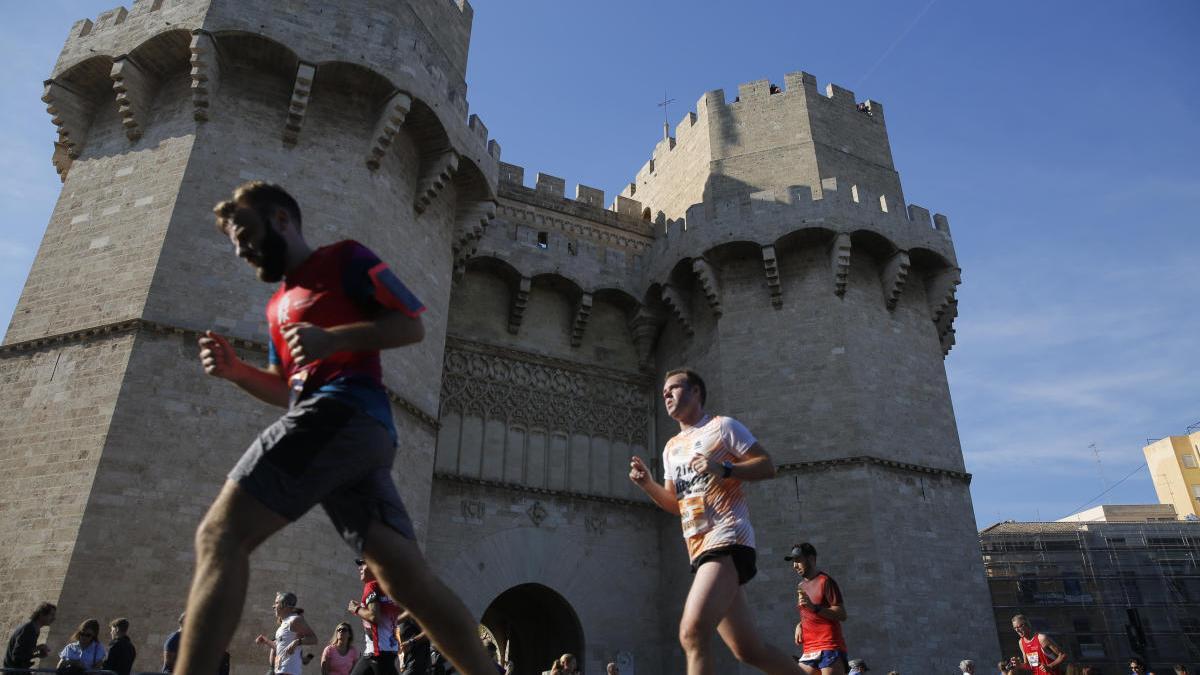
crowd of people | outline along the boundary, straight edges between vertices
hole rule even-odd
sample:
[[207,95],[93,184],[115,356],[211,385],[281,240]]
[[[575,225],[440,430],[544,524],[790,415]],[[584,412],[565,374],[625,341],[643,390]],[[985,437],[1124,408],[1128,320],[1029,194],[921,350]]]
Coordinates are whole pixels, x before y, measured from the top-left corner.
[[[320,504],[356,555],[363,592],[346,609],[363,625],[363,650],[354,647],[352,623],[340,622],[321,652],[321,675],[487,675],[513,671],[493,642],[479,640],[478,625],[458,596],[433,573],[417,545],[413,526],[391,476],[398,437],[379,353],[423,341],[422,303],[375,253],[351,239],[314,249],[304,238],[299,203],[280,186],[251,180],[213,208],[216,229],[262,281],[279,285],[266,307],[268,354],[265,368],[242,360],[226,337],[208,330],[198,341],[202,370],[286,411],[249,444],[196,531],[196,565],[184,615],[164,647],[162,671],[184,675],[226,674],[231,641],[246,597],[250,554],[265,540]],[[802,652],[796,659],[760,638],[743,586],[757,575],[756,542],[743,487],[776,476],[774,460],[739,420],[706,412],[706,384],[693,369],[667,371],[661,392],[665,410],[680,428],[663,448],[661,483],[641,457],[631,457],[629,477],[659,508],[680,519],[692,580],[678,626],[688,675],[713,675],[712,637],[717,634],[739,661],[771,675],[850,675],[871,670],[863,659],[852,659],[841,626],[848,614],[837,581],[817,568],[817,550],[810,542],[797,543],[786,557],[797,574],[795,646]],[[271,675],[298,675],[320,641],[291,592],[276,594],[274,636],[258,635]],[[60,671],[103,670],[128,675],[136,658],[125,618],[112,621],[109,648],[99,644],[99,621],[88,619],[59,654]],[[1021,656],[999,665],[1000,671],[1058,675],[1066,654],[1020,616],[1014,618]],[[4,667],[27,668],[51,652],[37,641],[40,630],[54,621],[56,607],[42,604],[10,639]],[[575,655],[563,654],[545,673],[571,675],[580,671]],[[1133,675],[1147,675],[1138,661],[1130,664]],[[960,671],[973,674],[974,663],[963,661]],[[620,675],[616,663],[609,663],[606,675]]]

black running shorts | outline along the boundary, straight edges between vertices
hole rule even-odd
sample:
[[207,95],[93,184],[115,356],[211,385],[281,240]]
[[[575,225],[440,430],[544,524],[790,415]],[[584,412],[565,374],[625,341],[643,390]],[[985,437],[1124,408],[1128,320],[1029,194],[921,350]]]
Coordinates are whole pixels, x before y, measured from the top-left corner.
[[757,573],[755,549],[747,546],[734,544],[703,551],[691,564],[691,570],[693,574],[706,562],[717,560],[718,558],[727,556],[731,557],[737,572],[739,585],[743,585],[753,578]]
[[305,399],[260,433],[230,473],[229,478],[271,510],[294,522],[317,504],[321,504],[342,536],[360,554],[368,526],[378,520],[407,538],[415,540],[413,526],[391,477],[395,448],[391,435],[382,424],[356,407],[330,397],[324,396]]

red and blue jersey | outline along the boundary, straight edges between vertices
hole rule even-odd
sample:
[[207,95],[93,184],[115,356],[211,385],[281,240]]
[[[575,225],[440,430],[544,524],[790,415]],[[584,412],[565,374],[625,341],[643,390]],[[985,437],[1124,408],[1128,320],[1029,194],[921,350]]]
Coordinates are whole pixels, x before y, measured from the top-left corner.
[[379,351],[338,352],[300,366],[294,363],[282,333],[282,327],[291,323],[303,322],[326,328],[373,319],[381,310],[396,310],[415,318],[426,309],[388,267],[369,249],[355,241],[346,240],[314,250],[303,263],[289,272],[266,307],[270,338],[268,359],[270,364],[279,366],[294,392],[292,403],[314,395],[334,397],[356,406],[382,423],[396,436],[383,380]]

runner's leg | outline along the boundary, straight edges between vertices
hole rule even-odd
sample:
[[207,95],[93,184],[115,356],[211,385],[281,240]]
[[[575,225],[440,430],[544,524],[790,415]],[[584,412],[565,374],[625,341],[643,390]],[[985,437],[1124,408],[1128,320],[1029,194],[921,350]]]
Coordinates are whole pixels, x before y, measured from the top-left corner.
[[728,610],[739,587],[736,568],[731,557],[723,556],[703,563],[696,572],[685,604],[680,624],[679,640],[686,654],[688,675],[712,675],[714,668],[711,657],[711,641],[713,632]]
[[438,646],[439,651],[464,675],[494,675],[495,669],[479,640],[477,623],[461,600],[432,572],[415,543],[381,522],[373,521],[367,530],[363,554],[376,578],[380,581],[387,595],[413,614],[432,642]]
[[785,653],[770,645],[763,643],[758,633],[753,616],[740,585],[731,604],[717,627],[719,634],[738,660],[771,675],[794,675],[805,672]]
[[233,482],[227,481],[198,528],[195,536],[196,556],[196,569],[187,603],[178,661],[174,672],[178,675],[210,675],[217,672],[222,655],[239,621],[247,589],[250,553],[271,535],[288,524],[287,520],[272,511]]

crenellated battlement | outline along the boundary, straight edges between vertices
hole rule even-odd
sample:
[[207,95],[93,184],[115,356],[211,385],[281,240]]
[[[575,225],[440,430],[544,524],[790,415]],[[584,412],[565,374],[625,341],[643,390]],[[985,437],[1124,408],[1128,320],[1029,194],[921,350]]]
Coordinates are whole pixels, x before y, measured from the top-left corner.
[[[153,121],[152,107],[169,104],[155,97],[168,77],[191,77],[190,98],[196,124],[203,124],[222,112],[213,103],[231,73],[286,79],[292,91],[279,137],[284,146],[293,147],[302,140],[307,112],[324,73],[344,91],[356,89],[379,110],[373,131],[363,139],[362,159],[373,172],[378,170],[395,134],[411,119],[410,129],[429,158],[418,182],[417,212],[421,212],[456,175],[484,200],[493,200],[500,145],[488,137],[487,127],[477,114],[469,114],[460,73],[432,48],[454,43],[430,44],[420,25],[432,21],[447,23],[442,13],[454,16],[465,54],[472,9],[468,3],[453,1],[398,3],[389,14],[364,15],[347,8],[317,13],[317,21],[341,23],[341,33],[363,35],[353,47],[333,31],[314,41],[306,28],[269,16],[283,11],[278,5],[261,0],[228,3],[205,0],[139,0],[129,9],[119,7],[75,24],[52,76],[45,84],[43,99],[60,134],[53,161],[64,181],[74,161],[85,151],[92,122],[99,112],[115,106],[130,144],[137,144]],[[393,42],[406,30],[414,34],[404,45],[411,55],[399,55]]]
[[763,247],[773,247],[801,230],[823,231],[831,240],[840,234],[856,236],[867,231],[886,241],[892,252],[920,249],[936,254],[948,267],[956,267],[956,259],[947,217],[940,214],[931,215],[923,206],[889,203],[887,196],[873,194],[858,186],[831,178],[823,181],[819,197],[807,186],[792,186],[779,190],[746,192],[734,198],[692,205],[679,219],[660,219],[655,234],[656,238],[643,286],[665,282],[680,260],[702,258],[713,249],[732,242],[751,242]]
[[643,205],[636,200],[619,196],[606,209],[604,190],[577,183],[573,198],[566,197],[566,182],[563,178],[538,171],[532,188],[525,185],[525,167],[499,162],[499,183],[501,191],[522,200],[536,199],[541,205],[573,213],[584,217],[599,218],[604,224],[630,230],[642,236],[653,236],[651,226],[643,220]]
[[722,88],[706,92],[674,128],[674,135],[663,138],[652,149],[650,159],[640,168],[621,196],[638,199],[655,214],[661,212],[668,218],[679,218],[690,204],[721,199],[746,191],[779,189],[794,185],[809,185],[819,197],[821,180],[830,176],[856,175],[859,183],[872,192],[894,195],[896,201],[904,201],[899,179],[893,167],[882,104],[869,100],[859,102],[852,91],[831,83],[819,92],[816,78],[807,72],[795,72],[785,75],[781,86],[764,79],[741,84],[731,102]]

